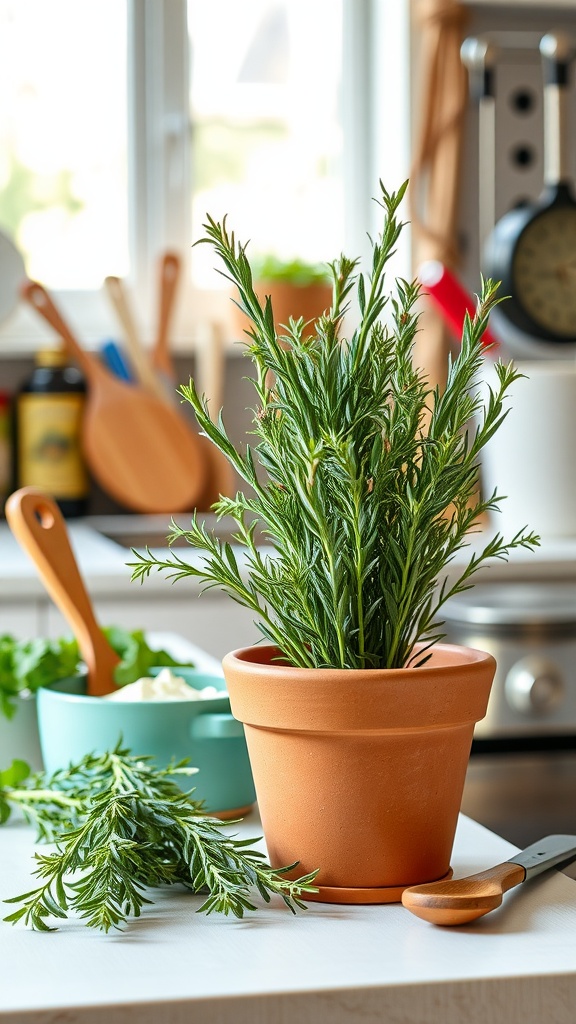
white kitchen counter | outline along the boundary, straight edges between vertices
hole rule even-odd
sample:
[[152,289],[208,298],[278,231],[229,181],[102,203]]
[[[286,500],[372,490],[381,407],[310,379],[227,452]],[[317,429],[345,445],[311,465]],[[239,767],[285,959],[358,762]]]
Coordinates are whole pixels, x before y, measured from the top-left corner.
[[[68,521],[69,537],[100,625],[118,625],[128,629],[163,629],[177,632],[221,659],[227,651],[255,643],[261,638],[252,613],[215,588],[202,593],[198,580],[191,577],[174,582],[154,570],[143,583],[133,581],[127,563],[134,559],[130,549],[104,535],[100,530],[109,528],[141,531],[145,539],[148,522],[163,539],[169,528],[169,516],[127,517],[97,517]],[[0,632],[12,633],[24,639],[35,636],[60,636],[71,631],[48,597],[33,564],[14,538],[5,522],[0,522]],[[558,579],[576,580],[576,538],[572,540],[547,541],[535,552],[521,550],[513,552],[509,563],[497,560],[477,573],[475,581]],[[470,547],[463,550],[448,568],[452,577],[483,542],[482,535],[470,536]],[[180,558],[200,564],[201,556],[189,546],[172,549]],[[166,546],[152,549],[156,555],[169,556],[171,551]],[[143,551],[147,542],[144,538],[136,550]]]
[[[91,524],[90,520],[71,520],[67,523],[70,540],[86,585],[93,597],[113,593],[134,597],[136,592],[151,593],[165,592],[172,587],[164,575],[153,571],[143,584],[131,581],[131,571],[126,564],[135,559],[130,549],[105,536]],[[576,578],[576,539],[546,540],[534,553],[521,549],[513,552],[508,563],[495,559],[489,567],[481,569],[475,580],[524,579],[557,579]],[[44,595],[44,588],[30,559],[20,547],[5,522],[0,522],[0,599],[7,597],[37,597]],[[469,547],[460,552],[449,567],[450,574],[454,574],[485,541],[481,534],[471,534]],[[168,557],[175,554],[187,561],[197,564],[200,557],[191,547],[178,547],[170,550],[167,545],[153,549],[154,554]],[[188,593],[198,593],[200,588],[196,580],[188,578],[176,584],[176,589],[185,587]],[[170,516],[151,517],[155,524],[160,518],[168,534]],[[136,522],[138,517],[127,517],[126,523]],[[106,523],[109,517],[95,517]],[[144,552],[144,543],[136,548]]]
[[[576,883],[561,873],[550,872],[506,894],[502,907],[470,926],[443,930],[413,917],[399,905],[356,907],[314,904],[294,918],[279,900],[240,920],[194,914],[202,900],[181,890],[164,891],[123,934],[101,935],[72,920],[60,923],[60,930],[48,935],[0,922],[0,1024],[232,1024],[465,1024],[573,1024],[576,1004]],[[10,822],[0,829],[0,899],[31,889],[33,832],[25,825]],[[516,848],[467,818],[460,817],[452,863],[456,875],[464,875],[510,857]],[[260,823],[255,812],[233,830],[252,837],[260,834]]]
[[[154,572],[142,583],[131,580],[131,570],[127,563],[135,558],[129,549],[103,535],[86,521],[72,520],[67,523],[70,541],[84,582],[95,609],[97,620],[102,626],[117,625],[128,629],[167,630],[181,634],[219,659],[229,650],[254,643],[260,636],[254,624],[254,615],[215,588],[200,597],[201,586],[196,578],[189,577],[174,584],[162,574]],[[33,563],[14,538],[6,522],[0,522],[0,633],[11,633],[23,639],[39,636],[55,637],[70,634],[70,628],[52,603]],[[180,558],[200,564],[200,556],[188,547],[174,549]],[[155,553],[169,557],[171,553],[167,546],[153,549]],[[163,530],[167,535],[170,516],[161,517]],[[136,549],[145,551],[145,541]]]
[[[92,527],[80,521],[68,521],[67,526],[69,538],[86,585],[93,597],[112,591],[117,594],[128,594],[141,589],[139,582],[131,582],[131,572],[126,563],[135,559],[131,551],[106,537]],[[19,597],[33,597],[45,595],[45,591],[35,566],[13,536],[6,522],[0,524],[0,597],[10,594]],[[153,572],[142,586],[152,591],[169,587],[165,577]],[[193,552],[178,548],[179,555],[190,560],[194,557]],[[197,585],[193,579],[189,583],[197,590]],[[165,517],[167,534],[169,517]]]

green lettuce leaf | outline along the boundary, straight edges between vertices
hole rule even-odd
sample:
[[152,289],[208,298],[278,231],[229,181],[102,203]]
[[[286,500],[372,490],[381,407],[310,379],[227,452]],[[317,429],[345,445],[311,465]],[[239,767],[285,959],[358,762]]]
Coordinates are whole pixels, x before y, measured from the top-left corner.
[[[75,638],[18,640],[9,634],[0,635],[0,714],[10,719],[16,711],[16,697],[24,690],[35,692],[42,686],[60,679],[76,675],[83,669],[82,657]],[[153,666],[192,666],[194,663],[175,660],[166,650],[150,648],[142,630],[130,631],[113,626],[103,629],[108,641],[122,659],[114,673],[116,685],[125,685],[147,675]]]
[[143,631],[129,631],[116,627],[108,627],[103,630],[109,643],[122,659],[114,672],[115,683],[120,686],[133,682],[142,677],[148,676],[151,668],[155,666],[166,666],[173,667],[180,666],[193,667],[193,663],[174,659],[169,653],[162,649],[154,649],[150,647],[145,638]]

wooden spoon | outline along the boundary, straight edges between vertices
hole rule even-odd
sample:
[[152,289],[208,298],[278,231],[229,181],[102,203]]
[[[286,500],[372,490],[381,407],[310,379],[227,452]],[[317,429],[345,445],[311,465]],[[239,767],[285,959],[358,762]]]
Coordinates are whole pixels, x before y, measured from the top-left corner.
[[525,870],[519,865],[503,863],[483,872],[460,879],[452,879],[445,882],[431,883],[406,889],[402,895],[402,904],[415,915],[434,924],[450,926],[471,922],[501,905],[504,892],[523,881],[525,877]]
[[112,649],[98,625],[69,540],[66,524],[56,503],[49,497],[33,487],[25,487],[14,492],[8,499],[5,506],[6,518],[14,536],[33,561],[48,592],[67,620],[76,638],[88,670],[87,693],[92,696],[102,696],[114,690],[113,671],[120,659],[117,653]]
[[61,337],[69,354],[81,367],[89,385],[89,390],[82,430],[83,451],[92,473],[104,490],[126,508],[145,513],[170,513],[190,510],[203,490],[207,474],[206,463],[198,437],[177,410],[134,383],[126,383],[108,372],[96,357],[82,349],[45,289],[39,283],[28,281],[21,294],[53,328]]
[[152,366],[163,375],[165,381],[173,385],[176,381],[176,375],[170,352],[170,329],[174,312],[176,295],[181,274],[181,260],[177,253],[168,250],[163,256],[160,263],[159,288],[159,308],[157,332],[151,355]]
[[506,861],[484,871],[459,879],[452,879],[409,887],[402,893],[402,904],[415,915],[436,925],[453,926],[472,922],[501,905],[503,894],[510,889],[542,872],[576,858],[576,835],[554,835],[543,838]]

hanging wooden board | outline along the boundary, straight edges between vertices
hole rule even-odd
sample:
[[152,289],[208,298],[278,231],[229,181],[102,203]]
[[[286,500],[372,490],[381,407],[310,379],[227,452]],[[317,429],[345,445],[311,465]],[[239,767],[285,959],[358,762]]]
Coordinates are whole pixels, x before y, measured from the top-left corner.
[[207,472],[199,437],[178,411],[134,383],[127,383],[109,373],[96,357],[81,347],[45,289],[38,283],[29,280],[22,289],[22,296],[54,329],[61,337],[68,353],[81,368],[87,380],[88,394],[82,432],[83,452],[95,479],[108,494],[127,509],[145,513],[169,513],[192,510],[205,485]]

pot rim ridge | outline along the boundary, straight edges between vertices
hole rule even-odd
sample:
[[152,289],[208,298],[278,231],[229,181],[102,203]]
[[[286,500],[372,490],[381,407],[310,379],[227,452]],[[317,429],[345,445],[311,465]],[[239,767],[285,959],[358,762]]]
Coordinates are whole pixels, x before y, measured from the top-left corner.
[[[493,655],[486,651],[471,646],[451,643],[436,643],[430,649],[431,657],[423,666],[405,666],[393,668],[373,668],[299,667],[286,662],[272,660],[271,652],[279,652],[278,646],[255,644],[228,652],[223,659],[223,664],[248,666],[256,674],[268,674],[273,670],[288,671],[303,680],[320,672],[332,674],[336,677],[340,675],[350,682],[355,677],[365,676],[366,673],[402,673],[409,672],[429,676],[440,675],[444,676],[450,669],[458,670],[463,663],[469,667],[489,664],[495,661]],[[424,645],[416,644],[414,650]]]

